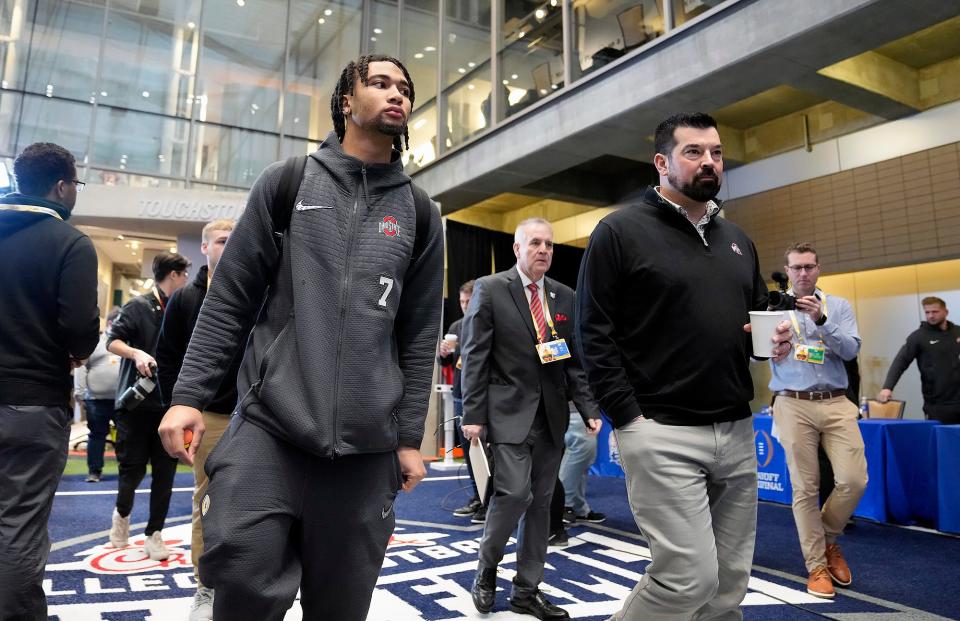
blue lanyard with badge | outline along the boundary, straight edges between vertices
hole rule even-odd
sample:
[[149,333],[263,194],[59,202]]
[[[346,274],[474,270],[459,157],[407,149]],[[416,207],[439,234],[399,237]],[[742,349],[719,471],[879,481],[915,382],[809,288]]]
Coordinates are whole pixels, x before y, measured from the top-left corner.
[[[815,345],[805,343],[804,334],[802,334],[799,321],[795,310],[791,310],[789,313],[793,327],[800,341],[794,345],[794,359],[801,362],[823,365],[825,362],[825,355],[826,349],[822,337],[822,333],[819,334],[820,337]],[[823,303],[822,314],[825,318],[827,314],[826,294],[823,294],[822,305]],[[815,296],[820,300],[820,296]]]
[[[553,341],[543,342],[538,330],[536,349],[542,364],[547,364],[572,357],[565,339],[559,337],[550,314],[549,307],[545,295],[542,303],[545,319],[550,330]],[[535,329],[537,326],[537,322],[531,308],[531,315]]]

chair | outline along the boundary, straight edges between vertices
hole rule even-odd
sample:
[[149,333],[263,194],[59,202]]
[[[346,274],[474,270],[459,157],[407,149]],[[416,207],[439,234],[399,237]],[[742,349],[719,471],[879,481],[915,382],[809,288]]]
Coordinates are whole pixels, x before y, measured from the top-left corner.
[[885,404],[873,399],[867,399],[867,417],[870,419],[902,419],[905,408],[905,401],[890,399]]

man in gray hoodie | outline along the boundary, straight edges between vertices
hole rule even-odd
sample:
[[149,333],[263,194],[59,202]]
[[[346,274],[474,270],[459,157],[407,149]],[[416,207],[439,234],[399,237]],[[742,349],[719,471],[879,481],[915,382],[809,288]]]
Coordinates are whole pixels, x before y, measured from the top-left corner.
[[[399,156],[414,97],[413,81],[398,59],[367,55],[346,66],[330,102],[335,130],[307,160],[288,227],[273,226],[281,209],[283,164],[270,165],[254,185],[245,210],[227,244],[206,296],[160,434],[169,453],[191,463],[204,430],[201,412],[213,398],[233,358],[247,341],[238,381],[239,403],[227,430],[206,461],[209,489],[200,503],[205,549],[200,561],[200,580],[215,590],[214,619],[281,620],[300,589],[304,619],[364,620],[394,524],[393,503],[400,488],[409,491],[426,475],[420,451],[430,391],[441,304],[443,254],[440,215],[403,172]],[[284,235],[280,249],[275,241],[276,232]]]
[[[115,400],[120,374],[120,357],[106,349],[107,336],[106,331],[101,335],[96,348],[84,365],[77,368],[74,373],[75,398],[83,401],[88,425],[87,450],[88,475],[85,482],[95,483],[100,482],[104,463],[105,444],[111,421],[115,415]],[[106,329],[108,332],[113,322],[120,314],[120,307],[116,307],[106,316]]]

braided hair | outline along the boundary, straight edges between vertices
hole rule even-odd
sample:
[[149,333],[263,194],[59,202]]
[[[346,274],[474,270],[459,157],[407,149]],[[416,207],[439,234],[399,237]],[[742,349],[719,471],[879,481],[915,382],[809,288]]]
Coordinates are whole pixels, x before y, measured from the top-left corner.
[[[331,98],[331,112],[334,128],[340,141],[344,139],[346,127],[346,120],[343,113],[342,99],[346,95],[353,95],[355,82],[358,78],[362,84],[367,85],[369,64],[375,62],[390,62],[400,69],[409,86],[409,99],[411,103],[411,110],[415,97],[414,84],[406,67],[396,58],[381,54],[362,55],[358,60],[352,61],[344,68]],[[394,138],[393,147],[399,152],[409,148],[409,133],[405,125],[402,138],[398,135]]]

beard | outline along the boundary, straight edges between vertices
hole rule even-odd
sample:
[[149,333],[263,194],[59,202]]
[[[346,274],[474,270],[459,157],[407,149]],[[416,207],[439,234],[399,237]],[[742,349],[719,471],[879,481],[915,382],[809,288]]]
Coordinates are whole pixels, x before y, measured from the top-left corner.
[[690,182],[682,181],[672,173],[668,175],[668,179],[673,187],[692,200],[698,202],[703,203],[714,199],[719,192],[721,185],[720,177],[714,172],[708,173],[700,172]]
[[392,123],[381,118],[376,124],[376,130],[384,135],[396,137],[397,136],[402,136],[406,130],[406,122]]

